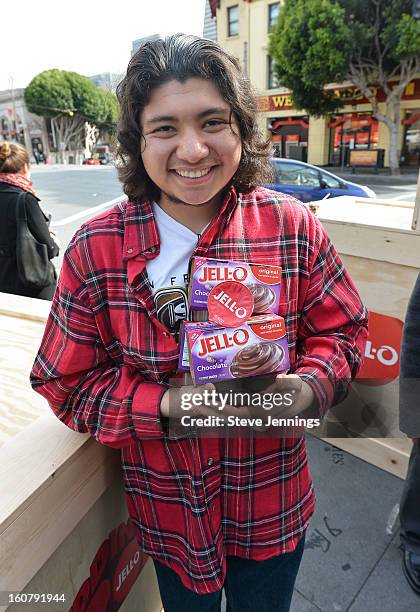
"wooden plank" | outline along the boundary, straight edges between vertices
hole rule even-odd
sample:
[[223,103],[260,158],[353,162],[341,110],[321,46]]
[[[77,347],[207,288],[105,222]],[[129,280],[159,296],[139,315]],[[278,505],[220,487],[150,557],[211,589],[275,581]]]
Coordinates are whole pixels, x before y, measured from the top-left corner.
[[[0,455],[2,468],[0,475],[5,497],[1,496],[0,554],[0,590],[21,590],[32,578],[75,527],[115,478],[121,478],[119,452],[99,444],[92,439],[70,431],[67,436],[44,420],[40,421],[9,443],[7,449],[3,448]],[[35,447],[28,446],[28,440],[34,436],[34,428],[42,432],[42,437],[37,437]],[[31,461],[21,451],[31,447]],[[52,422],[57,420],[51,415]]]
[[406,266],[420,269],[420,232],[416,231],[366,226],[355,223],[346,223],[338,221],[326,220],[320,219],[325,227],[337,251],[341,254],[373,260]]
[[335,446],[361,459],[402,479],[405,479],[407,471],[409,457],[412,445],[411,441],[407,438],[392,438],[382,439],[360,438],[321,438],[326,442]]
[[41,300],[12,294],[2,293],[0,291],[0,316],[3,315],[36,321],[45,324],[51,307],[51,302],[46,300]]
[[[33,423],[39,418],[50,411],[46,400],[32,390],[29,379],[29,375],[43,334],[44,323],[24,317],[0,315],[0,447]],[[41,300],[30,300],[36,302]]]
[[1,485],[0,506],[0,533],[21,513],[23,508],[31,503],[32,496],[36,496],[40,488],[61,468],[68,462],[72,460],[73,455],[90,439],[88,434],[78,434],[67,427],[56,418],[52,412],[48,412],[0,448],[0,481]]

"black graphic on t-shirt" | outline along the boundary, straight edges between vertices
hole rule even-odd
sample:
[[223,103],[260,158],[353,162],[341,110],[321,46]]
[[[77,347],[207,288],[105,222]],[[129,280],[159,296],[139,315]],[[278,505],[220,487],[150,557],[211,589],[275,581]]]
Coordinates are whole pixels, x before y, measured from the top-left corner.
[[[170,278],[171,288],[173,288],[179,280],[178,280],[177,276],[175,276]],[[189,274],[187,273],[188,274],[183,274],[183,281],[185,285],[188,285],[189,279]],[[154,289],[154,283],[153,281],[149,279],[149,283],[152,289]]]
[[159,289],[154,296],[158,319],[166,326],[168,330],[176,336],[179,332],[180,324],[181,321],[186,319],[188,314],[188,305],[186,289],[178,286],[176,287],[167,287]]

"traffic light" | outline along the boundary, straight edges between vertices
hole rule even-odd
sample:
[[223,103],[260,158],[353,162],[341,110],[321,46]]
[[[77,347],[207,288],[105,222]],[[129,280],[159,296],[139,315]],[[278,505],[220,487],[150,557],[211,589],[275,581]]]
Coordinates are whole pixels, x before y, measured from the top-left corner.
[[413,0],[412,5],[412,16],[416,19],[420,19],[420,0]]
[[74,116],[74,111],[70,110],[68,111],[67,112],[70,117],[72,117]]

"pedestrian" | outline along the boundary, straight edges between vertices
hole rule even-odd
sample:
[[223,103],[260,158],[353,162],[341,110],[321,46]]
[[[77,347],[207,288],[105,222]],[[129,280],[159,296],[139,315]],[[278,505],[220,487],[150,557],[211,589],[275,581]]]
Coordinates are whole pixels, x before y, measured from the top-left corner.
[[412,291],[408,306],[404,325],[402,342],[400,376],[400,429],[412,439],[413,445],[411,452],[408,471],[400,503],[400,539],[404,549],[403,558],[403,571],[411,587],[416,593],[420,595],[420,419],[418,407],[420,395],[420,274]]
[[[120,105],[118,173],[128,199],[86,223],[76,234],[68,247],[44,337],[30,377],[34,389],[46,397],[53,411],[67,425],[78,432],[89,432],[101,443],[120,448],[129,512],[141,548],[153,559],[165,612],[219,610],[223,587],[232,612],[288,611],[303,550],[306,527],[314,510],[314,494],[307,463],[304,435],[285,438],[258,434],[234,438],[171,435],[167,423],[178,416],[180,403],[186,392],[203,396],[208,387],[169,386],[178,363],[177,329],[187,310],[186,282],[191,255],[282,265],[283,292],[279,312],[285,319],[291,358],[290,374],[277,377],[273,385],[277,391],[294,390],[296,415],[310,408],[321,415],[334,403],[342,400],[361,363],[367,332],[367,315],[358,293],[321,224],[304,205],[292,198],[263,188],[270,174],[270,147],[258,130],[256,100],[237,60],[213,41],[183,34],[144,44],[132,58],[117,93]],[[225,414],[249,410],[228,406]],[[171,318],[163,307],[162,294],[171,309]],[[218,405],[207,409],[216,415]],[[162,321],[171,321],[170,330]]]
[[[50,260],[59,254],[59,243],[54,233],[49,228],[49,218],[41,209],[38,198],[35,193],[30,178],[30,169],[28,152],[23,146],[17,143],[10,143],[6,141],[0,147],[0,291],[39,299],[52,300],[56,285],[56,274],[54,266]],[[17,211],[19,204],[22,200],[26,213],[28,230],[40,245],[45,245],[46,255],[44,263],[45,269],[45,282],[41,283],[36,286],[27,282],[26,277],[22,276],[20,263],[23,257],[17,241]]]

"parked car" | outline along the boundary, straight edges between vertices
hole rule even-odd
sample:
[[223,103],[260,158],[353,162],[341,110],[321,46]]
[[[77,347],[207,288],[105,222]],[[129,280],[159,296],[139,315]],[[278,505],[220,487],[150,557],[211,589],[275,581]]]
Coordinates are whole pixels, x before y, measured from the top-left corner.
[[96,158],[97,156],[101,165],[106,165],[112,161],[112,156],[111,151],[109,145],[97,145],[94,150]]
[[368,187],[351,182],[339,177],[328,171],[307,163],[285,158],[272,158],[272,162],[274,169],[274,183],[266,185],[268,188],[291,195],[303,202],[307,202],[321,200],[327,197],[336,197],[346,195],[374,198],[376,197],[375,192]]
[[83,160],[83,165],[100,165],[100,160],[97,158],[87,158]]

